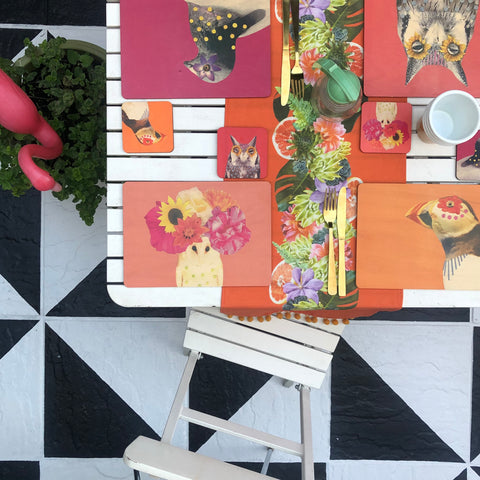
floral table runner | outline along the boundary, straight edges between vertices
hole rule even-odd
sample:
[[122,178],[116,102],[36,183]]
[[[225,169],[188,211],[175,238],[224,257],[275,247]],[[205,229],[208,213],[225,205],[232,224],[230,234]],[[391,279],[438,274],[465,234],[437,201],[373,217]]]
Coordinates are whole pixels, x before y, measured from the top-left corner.
[[[223,312],[241,315],[260,315],[287,310],[301,311],[324,317],[352,318],[373,313],[379,310],[392,310],[402,308],[402,290],[380,290],[358,289],[355,283],[356,219],[356,193],[358,185],[363,182],[406,182],[406,155],[396,153],[382,154],[360,152],[360,123],[359,114],[341,123],[317,118],[309,100],[313,83],[323,75],[314,63],[321,57],[329,58],[363,78],[363,0],[300,0],[300,36],[301,64],[306,85],[304,98],[290,96],[288,106],[281,107],[279,94],[282,44],[281,1],[275,0],[272,4],[271,40],[272,44],[272,91],[269,98],[227,99],[225,125],[235,127],[266,127],[269,133],[268,171],[267,178],[272,188],[272,277],[269,287],[222,288],[222,308]],[[322,214],[324,193],[329,186],[338,190],[343,186],[347,187],[347,221],[346,244],[347,296],[342,298],[327,294],[328,246],[328,232]],[[336,257],[338,260],[338,244],[335,240]]]

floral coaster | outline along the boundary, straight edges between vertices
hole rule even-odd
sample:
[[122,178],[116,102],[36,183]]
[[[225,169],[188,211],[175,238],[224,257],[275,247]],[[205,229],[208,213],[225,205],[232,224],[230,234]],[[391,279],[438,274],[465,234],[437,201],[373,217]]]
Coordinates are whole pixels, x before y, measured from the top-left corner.
[[259,127],[223,127],[218,130],[217,141],[217,175],[222,178],[239,178],[246,179],[265,178],[267,171],[267,160],[268,144],[267,129]]
[[456,176],[458,180],[465,181],[480,181],[480,130],[473,138],[457,146],[456,153]]
[[156,102],[132,101],[122,103],[122,138],[124,151],[128,153],[164,153],[171,152],[174,148],[173,125],[173,113],[172,104],[166,101]]
[[361,124],[361,133],[360,148],[363,152],[370,153],[409,153],[411,145],[412,107],[410,103],[384,102],[367,102],[362,105]]

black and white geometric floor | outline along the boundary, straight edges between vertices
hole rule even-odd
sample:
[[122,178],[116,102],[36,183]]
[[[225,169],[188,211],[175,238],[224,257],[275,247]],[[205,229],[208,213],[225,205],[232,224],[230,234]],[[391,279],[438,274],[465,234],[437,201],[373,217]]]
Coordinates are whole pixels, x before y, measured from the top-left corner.
[[[125,309],[109,300],[105,285],[106,267],[106,209],[100,207],[93,226],[86,228],[69,202],[59,202],[48,193],[31,192],[17,199],[0,190],[0,480],[96,480],[133,478],[121,459],[124,449],[139,433],[159,439],[185,362],[182,350],[185,309]],[[380,314],[349,324],[338,347],[327,379],[319,390],[312,391],[312,411],[317,480],[480,480],[480,312],[467,309],[419,309]],[[299,438],[298,391],[284,388],[277,378],[208,357],[199,362],[189,391],[190,406],[295,439]],[[49,34],[88,40],[105,46],[105,1],[5,0],[0,5],[0,56],[13,58],[21,51],[25,35],[38,42]],[[263,449],[196,427],[180,427],[174,441],[197,451],[259,470],[263,459]],[[300,466],[295,458],[275,452],[268,473],[284,480],[300,480]]]

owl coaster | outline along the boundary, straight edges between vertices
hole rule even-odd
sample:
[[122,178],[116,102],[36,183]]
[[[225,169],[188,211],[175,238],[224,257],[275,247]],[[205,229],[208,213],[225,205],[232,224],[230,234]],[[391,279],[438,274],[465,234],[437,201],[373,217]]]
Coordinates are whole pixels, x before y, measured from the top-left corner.
[[223,127],[218,130],[217,139],[217,175],[222,178],[233,179],[252,179],[265,178],[267,171],[267,129],[259,127]]
[[173,129],[173,113],[172,104],[166,101],[156,102],[132,101],[122,103],[122,138],[124,151],[128,153],[164,153],[171,152],[174,146]]
[[360,148],[362,152],[369,153],[409,153],[411,146],[412,106],[408,103],[386,102],[366,102],[362,105],[361,122],[361,129]]
[[480,181],[480,130],[473,138],[457,146],[456,153],[456,176],[459,181]]

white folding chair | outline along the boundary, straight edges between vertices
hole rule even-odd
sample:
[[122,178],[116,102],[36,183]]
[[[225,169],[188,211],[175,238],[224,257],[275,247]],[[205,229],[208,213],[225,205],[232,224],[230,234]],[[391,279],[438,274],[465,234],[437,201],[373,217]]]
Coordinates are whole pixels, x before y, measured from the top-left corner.
[[[320,388],[344,327],[343,321],[324,323],[307,323],[304,318],[273,318],[269,321],[240,322],[213,309],[193,309],[190,313],[183,347],[191,351],[160,442],[140,436],[126,448],[124,455],[124,462],[134,470],[135,479],[140,479],[140,471],[167,480],[210,480],[214,479],[243,480],[273,479],[266,475],[271,452],[275,449],[300,457],[302,461],[302,480],[314,480],[314,470],[310,398],[310,388]],[[300,394],[301,442],[293,441],[194,410],[183,405],[195,365],[202,353],[216,357],[261,371],[285,379],[284,385],[298,384]],[[179,419],[249,440],[268,448],[261,474],[170,445]]]

